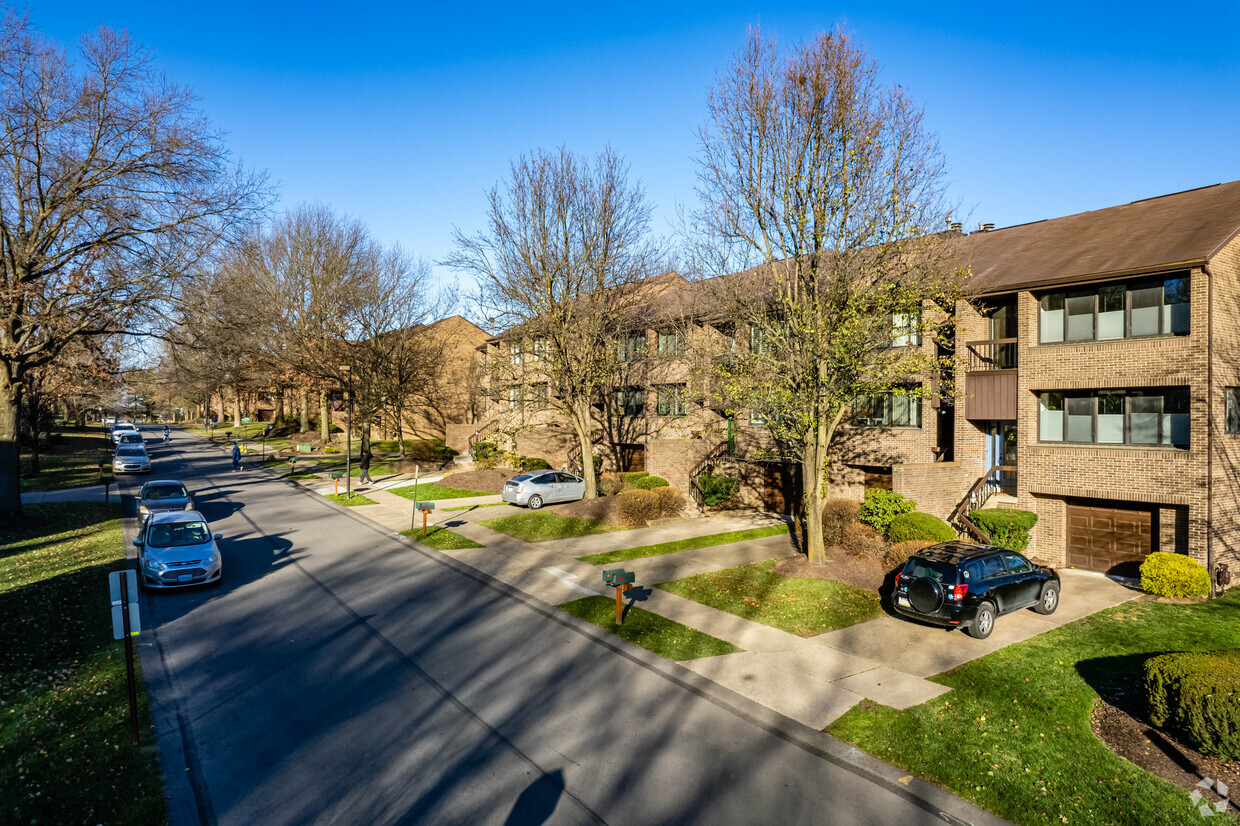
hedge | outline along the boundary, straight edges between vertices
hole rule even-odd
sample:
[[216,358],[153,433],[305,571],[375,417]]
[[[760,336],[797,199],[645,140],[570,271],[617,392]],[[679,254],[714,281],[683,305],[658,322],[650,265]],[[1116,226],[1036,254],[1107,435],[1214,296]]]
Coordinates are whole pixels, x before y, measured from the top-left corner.
[[669,485],[668,481],[661,477],[647,475],[637,480],[634,485],[637,489],[646,490],[652,490],[656,488],[665,487]]
[[827,547],[840,547],[844,545],[846,531],[849,525],[858,524],[860,520],[859,514],[861,505],[860,501],[838,498],[830,498],[825,501],[822,513],[822,520],[824,543]]
[[519,462],[521,469],[527,471],[545,470],[550,469],[551,465],[545,459],[538,457],[523,457]]
[[1210,580],[1208,570],[1197,561],[1185,555],[1165,552],[1155,552],[1148,555],[1140,567],[1141,587],[1145,592],[1161,596],[1193,598],[1203,598],[1209,595]]
[[717,475],[707,474],[699,477],[698,482],[702,492],[704,503],[708,506],[717,506],[727,503],[740,491],[740,482],[725,475]]
[[1029,532],[1039,519],[1036,513],[1022,510],[994,508],[969,512],[968,518],[989,536],[993,545],[1022,553],[1028,545],[1030,537]]
[[880,489],[866,490],[864,500],[860,505],[859,516],[860,521],[885,534],[894,518],[899,514],[913,512],[916,508],[916,502],[900,494]]
[[622,521],[629,525],[640,526],[653,519],[675,517],[684,507],[684,494],[677,489],[665,486],[654,490],[633,489],[625,490],[618,495],[618,508]]
[[622,477],[625,484],[632,485],[636,485],[637,481],[650,475],[647,471],[638,471],[636,472],[629,472],[623,473]]
[[946,542],[956,539],[956,532],[943,520],[931,514],[918,512],[898,514],[891,522],[887,532],[887,540],[892,543],[899,543],[914,540],[927,540],[933,542]]
[[1145,662],[1143,684],[1149,706],[1150,720],[1157,726],[1174,731],[1184,737],[1200,752],[1226,761],[1240,759],[1240,649],[1228,649],[1212,652],[1185,652],[1160,655]]

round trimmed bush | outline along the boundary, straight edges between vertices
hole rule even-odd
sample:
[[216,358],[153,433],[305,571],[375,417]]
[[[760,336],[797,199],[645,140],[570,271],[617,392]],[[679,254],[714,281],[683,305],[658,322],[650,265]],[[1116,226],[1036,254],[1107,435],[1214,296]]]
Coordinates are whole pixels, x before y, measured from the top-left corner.
[[651,475],[645,471],[638,471],[636,472],[627,472],[622,475],[622,478],[625,484],[634,485],[641,479]]
[[637,489],[627,489],[618,494],[618,509],[621,519],[626,525],[635,526],[643,526],[651,519],[659,518],[659,506],[658,495],[653,491]]
[[1145,663],[1143,685],[1148,703],[1151,721],[1157,726],[1173,730],[1182,735],[1201,753],[1218,757],[1224,761],[1240,759],[1240,649],[1227,649],[1213,652],[1180,652],[1153,657]]
[[550,469],[550,465],[545,459],[538,457],[525,457],[520,460],[521,469],[527,471],[543,470]]
[[1207,569],[1197,561],[1185,555],[1165,552],[1155,552],[1148,555],[1140,567],[1141,587],[1145,592],[1161,596],[1192,598],[1202,598],[1209,595],[1210,580]]
[[857,522],[845,527],[842,548],[848,555],[859,558],[881,559],[887,551],[887,545],[882,536],[877,530],[861,522]]
[[637,480],[633,484],[637,489],[646,490],[650,490],[662,487],[667,487],[669,484],[667,480],[661,477],[647,475]]
[[620,492],[624,487],[621,481],[612,477],[604,476],[597,480],[597,490],[600,496],[611,496]]
[[685,505],[685,494],[675,487],[667,486],[661,486],[650,491],[655,495],[658,512],[658,518],[671,518],[679,516]]
[[864,499],[860,506],[859,515],[860,521],[885,534],[892,520],[899,514],[913,512],[916,508],[916,502],[900,494],[881,489],[870,489],[865,492]]
[[830,498],[825,501],[822,513],[822,521],[824,542],[827,547],[843,547],[845,540],[845,532],[848,526],[859,523],[860,501],[838,498]]
[[956,532],[943,520],[931,514],[919,512],[899,514],[891,522],[887,532],[887,539],[894,544],[914,540],[927,540],[933,542],[947,542],[956,538]]
[[1038,520],[1038,514],[1020,509],[992,508],[968,512],[968,517],[990,537],[993,545],[1020,553],[1027,547],[1030,539],[1030,531]]

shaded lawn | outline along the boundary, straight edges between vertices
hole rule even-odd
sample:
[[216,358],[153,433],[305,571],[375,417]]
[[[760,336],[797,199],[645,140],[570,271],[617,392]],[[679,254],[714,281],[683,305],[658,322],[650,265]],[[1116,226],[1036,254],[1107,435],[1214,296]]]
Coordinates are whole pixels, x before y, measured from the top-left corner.
[[804,637],[809,637],[876,618],[882,614],[878,594],[832,580],[783,577],[774,571],[775,559],[762,562],[698,575],[653,586],[712,607]]
[[602,596],[590,596],[560,605],[560,609],[584,620],[670,660],[686,660],[733,653],[743,651],[732,644],[640,608],[626,606],[623,625],[615,625],[615,599]]
[[89,431],[72,431],[60,433],[60,442],[40,452],[40,475],[29,478],[31,459],[28,449],[23,448],[21,458],[22,491],[35,492],[87,486],[99,484],[100,473],[99,464],[101,460],[110,462],[112,455],[112,447],[103,429],[100,427]]
[[439,509],[443,511],[460,511],[471,510],[475,508],[494,507],[509,505],[511,503],[502,502],[497,503],[489,503],[450,507]]
[[346,494],[342,493],[340,494],[328,494],[324,497],[338,504],[351,507],[354,506],[375,505],[379,503],[361,494],[354,493],[352,497],[346,498]]
[[681,540],[636,547],[580,557],[578,559],[589,564],[600,565],[647,557],[744,541],[780,534],[787,534],[789,530],[788,524],[771,526],[688,538]]
[[1132,601],[1011,646],[930,679],[955,689],[946,695],[902,712],[866,701],[829,726],[826,731],[1019,824],[1173,824],[1207,822],[1193,813],[1188,793],[1116,756],[1092,732],[1089,718],[1098,696],[1138,690],[1144,659],[1163,652],[1240,647],[1240,588],[1223,599],[1189,606]]
[[307,471],[299,471],[296,473],[285,473],[284,478],[295,481],[299,480],[314,479],[321,479],[316,473]]
[[492,493],[458,489],[446,487],[441,487],[434,483],[423,483],[416,486],[412,485],[391,489],[390,492],[407,499],[421,501],[434,501],[458,498],[489,496],[496,495]]
[[64,503],[24,507],[31,524],[17,528],[7,526],[0,542],[0,610],[7,619],[5,639],[0,648],[0,823],[163,823],[166,815],[162,784],[145,690],[135,652],[138,685],[140,747],[129,745],[127,693],[123,642],[112,640],[110,610],[107,598],[107,573],[125,567],[120,505]]
[[536,542],[592,535],[631,529],[625,526],[609,525],[598,520],[581,517],[567,517],[546,511],[540,512],[524,513],[484,520],[477,523],[491,529],[528,542]]
[[480,548],[484,546],[462,535],[453,532],[440,526],[428,526],[425,538],[421,529],[401,531],[401,535],[411,538],[418,542],[438,550],[447,550]]

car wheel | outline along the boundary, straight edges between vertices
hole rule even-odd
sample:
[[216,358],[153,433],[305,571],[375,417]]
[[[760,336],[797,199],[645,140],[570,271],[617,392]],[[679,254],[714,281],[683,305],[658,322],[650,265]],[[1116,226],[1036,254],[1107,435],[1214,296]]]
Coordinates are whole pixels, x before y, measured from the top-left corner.
[[1040,614],[1047,615],[1054,613],[1058,606],[1059,602],[1059,587],[1053,583],[1048,583],[1044,588],[1041,597],[1034,607],[1035,611]]
[[538,495],[532,495],[529,499],[527,504],[529,509],[536,510],[542,507],[543,503],[542,497]]
[[989,603],[983,603],[978,609],[974,622],[968,629],[968,633],[975,638],[982,639],[989,637],[993,630],[995,619],[995,608]]

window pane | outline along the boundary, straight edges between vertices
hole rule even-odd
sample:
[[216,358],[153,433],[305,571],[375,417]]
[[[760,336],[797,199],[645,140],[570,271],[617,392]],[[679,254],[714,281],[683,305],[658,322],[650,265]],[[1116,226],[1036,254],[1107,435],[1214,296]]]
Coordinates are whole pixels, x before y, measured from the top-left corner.
[[991,339],[1012,338],[1017,337],[1016,314],[1016,305],[1012,302],[1007,302],[995,308],[990,317],[990,335]]
[[898,395],[893,395],[892,402],[892,424],[896,426],[909,426],[909,404],[910,400],[908,396]]
[[1039,301],[1039,340],[1044,343],[1051,342],[1063,342],[1064,336],[1065,312],[1064,314],[1065,295],[1060,293],[1043,296]]
[[1042,393],[1039,402],[1039,440],[1044,441],[1062,442],[1064,437],[1063,406],[1063,393]]
[[1160,331],[1163,288],[1161,284],[1156,284],[1133,289],[1130,294],[1131,313],[1130,334],[1135,337],[1140,336],[1157,335]]
[[1240,433],[1240,388],[1234,387],[1229,387],[1225,389],[1225,429],[1227,433]]
[[1125,301],[1126,289],[1124,285],[1111,285],[1098,289],[1098,321],[1097,338],[1101,340],[1124,338]]
[[1189,332],[1190,322],[1189,280],[1185,277],[1176,279],[1168,279],[1164,284],[1163,332],[1179,335],[1184,335]]
[[1069,397],[1065,399],[1065,405],[1067,416],[1067,441],[1076,442],[1093,442],[1093,426],[1094,398],[1086,396],[1087,397]]
[[1069,295],[1066,301],[1067,319],[1067,341],[1089,340],[1094,338],[1094,313],[1095,295],[1091,292],[1086,293],[1077,293]]
[[1117,392],[1103,392],[1098,394],[1097,442],[1111,444],[1122,444],[1124,440],[1124,394]]
[[1136,444],[1158,444],[1161,419],[1163,412],[1163,397],[1159,395],[1146,395],[1134,394],[1129,397],[1130,417],[1130,442]]

